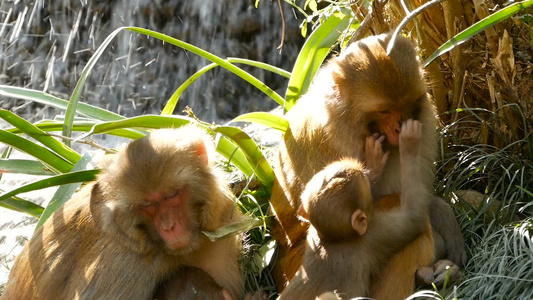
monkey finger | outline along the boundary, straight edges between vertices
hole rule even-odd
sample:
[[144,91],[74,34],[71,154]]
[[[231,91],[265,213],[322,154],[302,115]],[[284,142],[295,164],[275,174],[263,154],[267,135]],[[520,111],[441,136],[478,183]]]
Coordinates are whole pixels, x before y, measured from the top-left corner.
[[378,141],[380,146],[381,145],[385,139],[387,137],[384,135],[380,135],[376,140],[377,143]]
[[380,134],[376,132],[377,133],[373,133],[372,136],[374,140],[377,140],[380,136]]
[[417,286],[424,286],[431,285],[432,282],[434,282],[434,273],[432,268],[427,266],[421,268],[416,271],[416,282]]
[[434,267],[434,274],[435,278],[434,282],[438,287],[442,286],[448,276],[448,283],[452,283],[458,280],[461,276],[459,267],[455,264],[448,260],[440,260],[434,264],[433,269]]
[[223,289],[221,293],[222,295],[223,300],[233,300],[233,298],[228,290],[224,289]]
[[381,159],[381,166],[384,166],[386,163],[391,152],[390,151],[386,151],[388,152],[385,152]]

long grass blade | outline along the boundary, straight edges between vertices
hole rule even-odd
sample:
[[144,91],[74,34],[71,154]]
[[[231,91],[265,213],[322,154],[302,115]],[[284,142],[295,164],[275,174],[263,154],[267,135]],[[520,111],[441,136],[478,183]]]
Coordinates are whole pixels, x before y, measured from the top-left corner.
[[34,217],[39,218],[44,210],[44,208],[27,200],[17,197],[8,197],[0,202],[0,207],[3,207],[12,210],[24,213]]
[[0,203],[4,201],[9,198],[21,193],[24,193],[45,188],[66,184],[89,181],[94,180],[99,172],[99,170],[88,170],[84,171],[80,171],[63,174],[58,175],[34,182],[15,189],[11,191],[4,193],[0,196]]
[[[52,199],[42,214],[35,229],[36,231],[51,215],[54,212],[68,200],[71,198],[74,193],[83,182],[74,182],[76,183],[65,184],[61,185],[57,190],[52,198]],[[86,169],[88,164],[93,160],[89,154],[85,154],[72,169],[72,172],[81,171]]]
[[32,160],[12,159],[0,159],[0,173],[16,173],[20,174],[43,175],[56,175],[52,172],[44,165],[41,162]]
[[289,123],[284,117],[275,115],[271,113],[263,112],[253,112],[251,113],[243,114],[237,117],[230,121],[230,123],[237,122],[252,122],[264,125],[269,127],[280,131],[284,133],[289,129]]
[[291,73],[292,75],[289,82],[285,97],[286,101],[284,108],[286,112],[291,109],[301,95],[306,92],[316,74],[330,50],[344,31],[349,26],[351,11],[343,9],[342,11],[338,11],[333,14],[314,31],[307,40],[299,54],[293,69]]
[[57,173],[64,173],[70,171],[73,165],[56,154],[48,149],[15,134],[8,132],[4,130],[0,130],[0,142],[10,146],[22,152],[24,152],[36,158],[42,162]]
[[507,19],[518,12],[533,5],[533,0],[528,0],[515,3],[506,7],[491,15],[477,22],[461,32],[442,45],[433,53],[428,57],[424,63],[425,67],[435,60],[436,58],[449,51],[468,40],[473,36],[483,31],[487,28],[495,24]]
[[41,143],[57,154],[64,158],[72,164],[75,164],[81,157],[79,154],[69,147],[50,136],[39,128],[29,122],[9,111],[5,110],[0,110],[0,117],[23,132]]
[[[17,87],[4,85],[0,85],[0,95],[7,97],[36,102],[62,110],[66,110],[68,105],[68,101],[54,96],[40,91]],[[123,119],[124,117],[107,110],[99,108],[98,107],[83,103],[79,103],[76,112],[81,115],[99,120],[110,121]]]
[[268,191],[271,187],[274,180],[274,174],[272,168],[255,142],[247,134],[237,127],[225,126],[217,126],[211,129],[224,135],[233,141],[244,153],[248,162],[254,171],[257,177]]

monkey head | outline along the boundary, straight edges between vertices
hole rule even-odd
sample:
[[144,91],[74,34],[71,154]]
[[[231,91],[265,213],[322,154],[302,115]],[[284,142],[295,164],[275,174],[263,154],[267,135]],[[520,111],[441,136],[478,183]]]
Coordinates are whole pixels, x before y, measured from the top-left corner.
[[364,234],[372,211],[372,198],[369,180],[366,176],[363,166],[359,161],[351,159],[344,159],[331,163],[313,177],[306,186],[302,195],[302,206],[299,213],[310,222],[316,229],[321,239],[331,241],[338,241],[346,238]]
[[391,34],[384,34],[364,39],[362,42],[354,42],[338,57],[328,62],[328,68],[332,68],[332,74],[337,96],[337,101],[345,105],[344,109],[354,116],[354,121],[367,123],[368,136],[376,132],[386,136],[386,143],[394,147],[398,147],[401,122],[410,119],[419,119],[419,115],[423,105],[427,102],[427,87],[414,49],[409,41],[401,36],[397,37],[395,44],[390,55],[387,55],[386,50]]
[[139,251],[155,249],[164,249],[171,254],[182,254],[195,250],[199,245],[202,230],[210,230],[208,220],[213,220],[217,216],[205,215],[214,210],[209,206],[216,205],[211,199],[216,179],[208,164],[208,149],[212,146],[207,135],[203,130],[190,125],[186,128],[158,130],[150,135],[134,141],[118,152],[110,163],[101,172],[108,179],[100,181],[109,184],[102,189],[108,193],[104,207],[110,211],[102,214],[104,223],[113,224],[126,239],[140,242]]

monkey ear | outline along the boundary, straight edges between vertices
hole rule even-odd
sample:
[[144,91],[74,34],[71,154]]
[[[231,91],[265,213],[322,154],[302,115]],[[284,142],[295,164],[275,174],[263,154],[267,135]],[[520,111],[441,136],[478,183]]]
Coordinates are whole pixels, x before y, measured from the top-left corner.
[[208,164],[208,158],[207,149],[204,141],[202,141],[196,145],[196,149],[195,150],[196,154],[199,158],[202,163],[207,164]]
[[309,218],[303,206],[304,205],[300,205],[298,211],[298,215],[303,219],[307,221],[309,221]]
[[332,76],[334,81],[336,85],[342,86],[344,83],[346,79],[346,76],[343,70],[341,65],[339,65],[339,62],[337,62],[332,65]]
[[365,234],[367,230],[368,224],[368,222],[367,217],[365,213],[359,209],[353,213],[351,218],[352,228],[361,236]]

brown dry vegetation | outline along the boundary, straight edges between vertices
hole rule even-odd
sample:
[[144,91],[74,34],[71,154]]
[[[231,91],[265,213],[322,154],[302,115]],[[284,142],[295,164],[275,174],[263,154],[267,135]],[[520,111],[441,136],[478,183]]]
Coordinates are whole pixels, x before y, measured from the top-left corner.
[[[499,23],[440,57],[426,68],[427,75],[441,120],[447,125],[453,124],[447,131],[453,131],[453,139],[467,145],[484,144],[493,145],[500,148],[514,141],[529,138],[533,111],[533,93],[530,92],[533,85],[533,55],[530,24],[525,23],[520,17],[528,12],[523,10],[519,15]],[[403,31],[419,45],[421,58],[426,58],[445,42],[464,29],[501,8],[504,1],[476,0],[469,1],[447,0],[428,9],[418,16],[416,22],[410,22]],[[372,1],[372,18],[364,29],[362,36],[387,32],[395,28],[406,15],[400,0],[393,0],[388,2]],[[361,5],[356,4],[352,8],[361,21],[370,13]],[[407,4],[410,11],[429,1],[410,0]],[[489,111],[458,111],[467,108],[481,108]],[[530,155],[525,149],[514,149],[516,154]],[[449,139],[444,143],[452,144]]]

